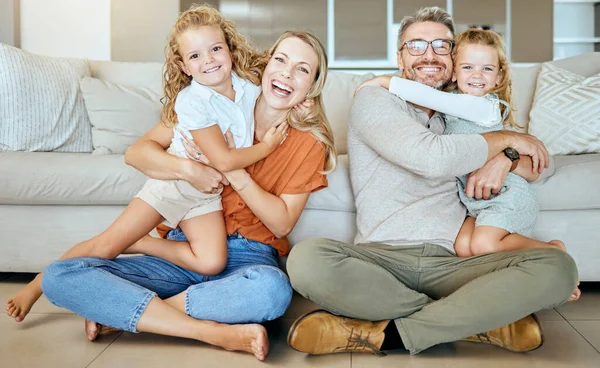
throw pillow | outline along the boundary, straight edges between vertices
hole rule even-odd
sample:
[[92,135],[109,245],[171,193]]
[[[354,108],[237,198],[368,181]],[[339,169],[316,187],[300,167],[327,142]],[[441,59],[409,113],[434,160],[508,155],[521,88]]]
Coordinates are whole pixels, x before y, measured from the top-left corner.
[[129,87],[94,78],[86,77],[81,79],[80,84],[88,114],[92,125],[92,135],[94,150],[94,154],[123,154],[129,146],[158,123],[162,106],[160,102],[160,93],[147,88]]
[[600,73],[586,78],[547,63],[543,65],[537,81],[537,85],[532,108],[530,114],[529,133],[534,135],[544,142],[550,154],[559,155],[578,154],[600,152]]
[[90,74],[87,60],[56,58],[31,54],[5,44],[0,44],[0,151],[29,151],[92,152],[91,127],[79,88],[79,79]]

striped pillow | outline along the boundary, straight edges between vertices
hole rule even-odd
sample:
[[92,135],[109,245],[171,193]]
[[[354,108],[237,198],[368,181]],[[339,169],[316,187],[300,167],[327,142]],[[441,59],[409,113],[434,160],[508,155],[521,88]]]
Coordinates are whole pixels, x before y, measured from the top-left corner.
[[543,141],[551,155],[560,155],[594,153],[600,153],[600,73],[586,78],[547,63],[542,66],[537,82],[533,105],[530,114],[529,133],[534,135]]
[[92,152],[91,125],[87,115],[82,95],[79,88],[79,79],[90,74],[87,60],[54,58],[30,54],[5,44],[0,44],[0,151],[46,151],[69,152]]

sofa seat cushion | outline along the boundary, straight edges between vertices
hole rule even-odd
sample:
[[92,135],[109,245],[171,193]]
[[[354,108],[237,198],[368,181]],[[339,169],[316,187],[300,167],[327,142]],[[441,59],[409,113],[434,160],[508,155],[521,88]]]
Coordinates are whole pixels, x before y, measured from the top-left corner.
[[537,194],[541,210],[573,210],[600,209],[600,193],[597,189],[598,183],[600,183],[600,154],[587,154],[583,155],[554,156],[556,172],[544,182],[533,186]]
[[124,205],[128,204],[147,179],[143,174],[125,164],[123,155],[95,155],[84,153],[51,153],[29,152],[0,152],[0,175],[2,182],[0,189],[0,204],[37,205],[82,205],[86,204],[105,205]]

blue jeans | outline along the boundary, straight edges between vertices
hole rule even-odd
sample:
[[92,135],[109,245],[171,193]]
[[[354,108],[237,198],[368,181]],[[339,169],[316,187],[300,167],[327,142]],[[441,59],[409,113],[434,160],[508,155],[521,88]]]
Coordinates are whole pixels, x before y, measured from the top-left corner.
[[[277,267],[276,250],[267,245],[237,236],[229,236],[227,240],[228,246],[228,259],[226,267],[221,274],[214,276],[205,276],[182,268],[159,258],[148,256],[124,257],[111,260],[92,257],[73,258],[54,262],[45,269],[42,284],[43,292],[53,304],[67,309],[95,322],[131,332],[137,332],[136,326],[148,303],[157,295],[162,300],[186,291],[185,312],[193,318],[231,324],[240,323],[259,323],[281,317],[291,302],[292,290],[288,277]],[[169,239],[182,241],[186,238],[180,230],[169,233]]]

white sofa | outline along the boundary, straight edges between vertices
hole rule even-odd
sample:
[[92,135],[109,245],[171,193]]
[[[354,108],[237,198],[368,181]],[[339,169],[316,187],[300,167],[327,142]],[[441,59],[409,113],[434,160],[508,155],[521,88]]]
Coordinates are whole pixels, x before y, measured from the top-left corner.
[[[0,272],[37,272],[56,259],[69,247],[104,230],[118,215],[145,181],[145,176],[125,164],[122,154],[63,153],[52,152],[0,152]],[[579,267],[581,281],[600,281],[600,208],[600,192],[596,188],[600,180],[600,153],[587,155],[555,157],[556,173],[545,182],[534,185],[542,206],[534,236],[542,240],[559,239],[564,241]],[[347,117],[354,89],[359,83],[373,75],[354,75],[331,71],[324,94],[326,109],[334,130],[339,155],[339,167],[329,175],[329,188],[311,195],[308,204],[290,237],[292,244],[308,237],[326,237],[352,242],[355,231],[355,208],[349,179],[346,146]],[[162,65],[149,63],[90,62],[91,77],[126,86],[145,87],[160,93],[161,73]],[[514,92],[519,123],[526,127],[540,65],[513,68]],[[560,67],[587,77],[600,72],[600,52],[554,62]]]

